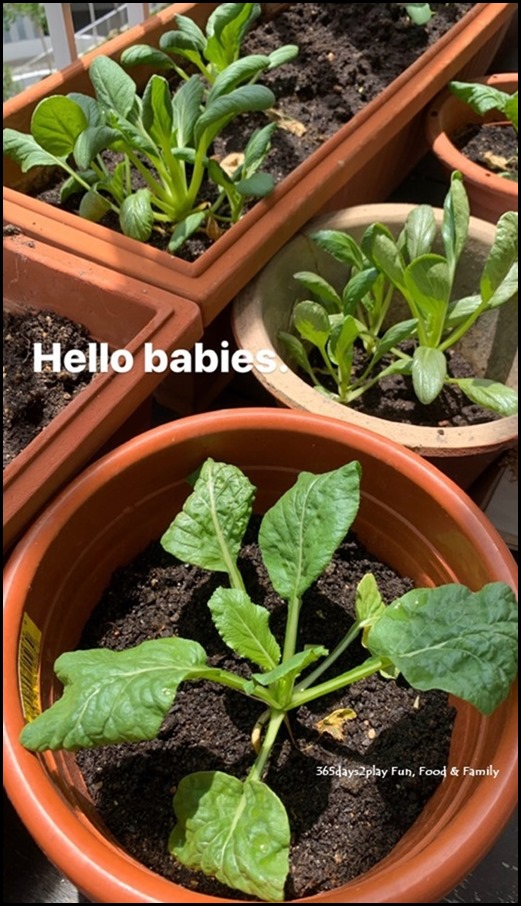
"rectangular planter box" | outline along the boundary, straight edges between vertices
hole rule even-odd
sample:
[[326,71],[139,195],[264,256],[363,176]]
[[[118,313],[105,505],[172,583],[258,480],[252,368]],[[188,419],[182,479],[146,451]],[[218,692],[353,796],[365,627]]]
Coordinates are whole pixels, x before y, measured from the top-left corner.
[[[441,39],[276,187],[271,195],[260,202],[194,263],[189,263],[50,206],[23,193],[36,183],[35,173],[23,175],[10,161],[5,169],[5,217],[34,236],[45,238],[58,246],[194,300],[201,307],[204,323],[208,325],[230,300],[311,217],[322,211],[386,198],[427,150],[421,122],[426,107],[451,78],[465,78],[486,71],[518,6],[513,3],[479,3]],[[173,17],[181,12],[203,25],[216,3],[174,4],[153,18],[118,37],[4,105],[4,126],[27,132],[34,106],[47,95],[75,91],[92,92],[88,75],[89,63],[101,53],[118,59],[124,48],[135,43],[157,44],[161,35],[172,28]],[[142,70],[132,74],[142,86],[150,73]],[[57,224],[48,237],[42,214]]]
[[[165,374],[144,372],[144,342],[169,352],[176,348],[189,349],[202,333],[201,313],[193,303],[129,277],[114,272],[22,235],[4,236],[4,310],[48,309],[84,325],[97,342],[107,342],[112,350],[125,348],[133,354],[134,367],[126,373],[99,373],[69,404],[4,470],[3,479],[4,522],[4,552],[50,498],[88,462],[150,395]],[[32,367],[32,358],[28,358],[27,368]]]

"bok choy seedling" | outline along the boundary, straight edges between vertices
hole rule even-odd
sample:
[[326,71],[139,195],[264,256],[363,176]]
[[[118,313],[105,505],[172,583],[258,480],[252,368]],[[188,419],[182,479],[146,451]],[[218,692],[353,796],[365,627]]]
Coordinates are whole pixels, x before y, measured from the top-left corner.
[[[396,676],[399,671],[416,690],[442,689],[470,702],[488,715],[505,699],[517,668],[517,607],[512,589],[498,581],[474,592],[458,584],[412,590],[386,606],[370,573],[357,585],[356,620],[331,653],[314,638],[297,651],[297,634],[304,593],[326,568],[356,517],[359,504],[361,467],[356,461],[324,474],[300,473],[296,482],[262,518],[258,544],[274,590],[287,604],[286,629],[281,645],[269,626],[269,611],[252,600],[238,567],[238,555],[251,514],[255,488],[237,467],[208,459],[202,466],[191,495],[161,539],[164,549],[182,561],[224,574],[228,581],[214,591],[208,603],[216,629],[233,652],[252,663],[249,677],[208,665],[206,652],[197,641],[177,637],[154,639],[124,651],[88,650],[62,654],[55,663],[56,674],[64,686],[63,696],[22,730],[21,743],[30,750],[69,749],[154,739],[182,683],[210,680],[260,701],[266,708],[264,736],[251,770],[243,780],[218,770],[192,773],[181,780],[172,803],[177,820],[169,839],[169,850],[177,860],[245,893],[270,902],[283,900],[291,832],[285,805],[263,779],[280,728],[294,709],[380,671]],[[357,667],[323,680],[341,653],[362,633],[368,657]]]
[[123,52],[121,59],[122,64],[129,67],[140,64],[152,66],[155,70],[174,71],[183,79],[188,80],[189,75],[179,62],[198,69],[208,83],[213,84],[219,75],[240,59],[242,64],[241,71],[243,82],[254,82],[262,71],[274,69],[298,56],[298,46],[286,45],[276,49],[268,55],[250,55],[241,57],[241,46],[246,34],[261,13],[261,3],[222,3],[209,15],[204,33],[190,17],[177,15],[174,20],[178,30],[166,32],[160,39],[159,50],[146,45],[134,45]]
[[[215,240],[224,227],[239,220],[246,200],[267,196],[274,186],[273,177],[261,171],[276,125],[270,124],[252,134],[232,176],[210,155],[213,142],[238,115],[271,108],[276,100],[272,92],[262,85],[242,84],[248,64],[239,60],[221,73],[207,93],[201,76],[193,76],[172,95],[165,77],[152,75],[140,99],[133,79],[114,60],[101,55],[92,62],[89,72],[96,98],[76,93],[45,98],[35,107],[31,122],[31,135],[4,129],[4,153],[17,162],[24,173],[35,167],[60,167],[69,177],[61,189],[61,201],[77,193],[82,195],[78,214],[98,223],[110,210],[117,215],[124,235],[146,242],[154,230],[170,236],[169,251],[176,252],[194,231],[203,229]],[[110,171],[102,153],[106,151],[116,152],[121,159]],[[204,177],[214,184],[215,191],[205,198]],[[142,185],[136,189],[133,176],[138,175]]]
[[[494,242],[480,275],[476,274],[476,292],[463,298],[454,298],[454,286],[460,259],[469,239],[469,204],[461,173],[454,171],[445,201],[440,233],[441,251],[433,251],[438,232],[433,208],[421,204],[410,213],[398,238],[384,224],[374,223],[367,228],[359,244],[348,234],[334,230],[322,230],[310,236],[315,243],[340,262],[349,266],[349,278],[340,293],[319,274],[312,272],[298,272],[293,276],[313,296],[295,304],[291,316],[290,331],[279,331],[278,338],[288,354],[308,375],[318,391],[347,406],[384,377],[394,374],[410,375],[416,396],[425,405],[432,403],[446,385],[455,385],[473,402],[504,417],[517,413],[517,392],[500,382],[484,378],[458,378],[449,376],[446,352],[464,336],[481,316],[498,308],[514,297],[518,288],[518,214],[507,211],[498,221]],[[393,322],[391,300],[394,292],[404,300],[409,309],[410,319]],[[312,366],[308,352],[311,346],[317,349],[324,364]],[[355,370],[356,349],[366,352],[362,369]],[[401,346],[406,341],[413,341],[414,353],[405,352]],[[336,390],[328,388],[327,379],[331,379]]]

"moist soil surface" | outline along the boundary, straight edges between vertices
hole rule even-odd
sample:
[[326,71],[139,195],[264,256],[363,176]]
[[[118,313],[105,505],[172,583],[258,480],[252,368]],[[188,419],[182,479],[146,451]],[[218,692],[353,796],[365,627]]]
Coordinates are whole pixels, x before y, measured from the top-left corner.
[[89,372],[71,373],[64,371],[57,373],[52,371],[50,362],[44,364],[42,373],[34,372],[34,343],[41,342],[44,353],[50,353],[54,342],[61,344],[62,355],[70,348],[86,352],[92,339],[85,328],[51,311],[4,312],[3,327],[3,438],[3,469],[7,466],[67,405],[93,378],[94,374]]
[[[291,712],[292,739],[284,727],[274,747],[266,779],[285,804],[293,833],[286,896],[289,900],[337,887],[367,870],[387,854],[415,820],[440,780],[420,776],[419,768],[441,769],[447,764],[454,713],[443,692],[416,693],[402,680],[385,680],[378,675]],[[250,737],[263,706],[228,689],[206,682],[182,684],[157,740],[81,751],[76,756],[102,820],[123,848],[154,871],[190,889],[229,900],[248,898],[176,862],[167,852],[167,839],[175,822],[171,800],[182,777],[194,771],[221,770],[244,779],[254,760]],[[227,581],[221,576],[179,562],[154,542],[129,565],[117,571],[86,628],[80,647],[127,648],[148,639],[177,635],[201,642],[212,665],[250,675],[250,665],[229,651],[214,627],[206,604],[215,588]],[[333,649],[353,622],[355,586],[367,572],[373,572],[387,604],[413,586],[370,555],[353,535],[349,534],[323,575],[305,595],[298,648],[311,642]],[[238,564],[252,599],[270,609],[272,631],[282,641],[287,608],[272,590],[256,544],[259,520],[255,516],[247,533]],[[319,731],[316,724],[336,708],[352,708],[357,716],[345,724],[341,740]],[[367,659],[367,651],[355,642],[336,663],[333,676]]]
[[[278,183],[374,98],[445,33],[475,4],[469,3],[430,4],[435,14],[426,26],[416,26],[409,19],[402,4],[332,3],[298,3],[271,21],[257,23],[245,39],[242,52],[267,54],[284,44],[297,44],[300,50],[297,59],[263,75],[259,81],[271,88],[277,99],[277,120],[281,126],[273,136],[272,149],[263,167]],[[218,160],[243,149],[253,132],[269,122],[265,113],[240,116],[215,144],[214,153]],[[206,235],[198,234],[187,242],[176,255],[190,261],[196,260],[212,243]],[[59,204],[59,184],[37,196],[52,204]],[[166,249],[170,234],[155,233],[149,244]],[[117,217],[111,214],[101,222],[114,229],[119,229]],[[67,202],[68,209],[77,210],[78,201],[73,198]],[[136,180],[135,189],[143,184]]]
[[[499,416],[491,411],[471,402],[456,385],[446,385],[436,399],[428,405],[422,404],[415,395],[411,376],[392,375],[383,378],[360,397],[349,404],[352,409],[374,417],[400,423],[439,428],[471,426],[496,420]],[[467,361],[454,348],[446,351],[448,376],[458,378],[470,378],[475,376],[475,372]],[[318,353],[314,349],[309,359],[314,369],[323,369],[323,363]],[[337,393],[337,389],[330,376],[321,374],[319,378],[329,391]],[[360,354],[354,364],[354,375],[361,373],[366,357]],[[299,369],[298,374],[307,383],[312,384],[305,371]],[[412,347],[401,343],[402,350],[412,355]],[[391,362],[384,357],[381,364],[382,369]]]
[[452,140],[457,148],[470,160],[495,173],[508,172],[517,175],[518,171],[518,144],[516,132],[511,126],[494,124],[488,124],[482,125],[476,124],[465,127],[452,136]]

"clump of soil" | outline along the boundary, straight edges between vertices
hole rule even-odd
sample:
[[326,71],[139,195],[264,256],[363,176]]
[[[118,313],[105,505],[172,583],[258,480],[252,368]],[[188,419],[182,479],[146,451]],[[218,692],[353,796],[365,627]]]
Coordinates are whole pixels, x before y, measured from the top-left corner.
[[[285,804],[292,831],[290,870],[285,897],[293,899],[336,887],[364,872],[385,856],[413,823],[440,780],[419,775],[420,766],[441,770],[447,763],[454,713],[443,692],[416,693],[403,680],[389,681],[377,675],[290,713],[292,739],[285,729],[278,736],[266,779]],[[263,706],[232,691],[207,682],[183,684],[156,740],[81,751],[76,756],[100,815],[121,846],[150,869],[189,889],[230,900],[246,898],[212,879],[179,865],[167,852],[167,840],[175,821],[171,799],[182,777],[194,771],[219,769],[244,779],[254,760],[250,735]],[[223,577],[176,561],[155,542],[127,566],[117,571],[85,630],[80,647],[107,647],[118,651],[148,639],[176,635],[197,640],[207,650],[210,664],[248,676],[252,666],[232,654],[218,635],[206,604]],[[298,647],[311,643],[334,648],[353,622],[355,585],[371,570],[387,603],[411,588],[413,583],[381,564],[350,533],[324,574],[305,595]],[[252,520],[238,564],[253,600],[269,608],[271,629],[281,641],[288,610],[272,589],[257,546],[258,519]],[[317,723],[333,709],[351,707],[357,716],[348,723],[342,740],[318,732]],[[335,665],[333,676],[365,660],[368,652],[355,642]]]
[[3,422],[4,428],[3,469],[13,460],[94,377],[93,373],[83,371],[75,374],[64,371],[56,372],[52,371],[51,363],[44,363],[44,370],[40,373],[34,371],[34,343],[41,342],[44,354],[52,353],[52,343],[60,343],[62,355],[72,348],[87,353],[89,342],[94,342],[84,327],[51,311],[26,311],[4,313],[3,328]]

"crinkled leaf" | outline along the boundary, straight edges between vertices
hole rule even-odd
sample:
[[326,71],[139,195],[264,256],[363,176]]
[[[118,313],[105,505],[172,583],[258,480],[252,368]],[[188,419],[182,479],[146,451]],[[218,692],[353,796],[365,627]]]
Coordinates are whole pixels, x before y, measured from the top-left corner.
[[274,177],[270,174],[261,172],[257,172],[247,178],[240,180],[234,184],[236,190],[241,196],[248,197],[256,197],[261,198],[266,196],[272,192],[274,187]]
[[252,674],[252,678],[255,683],[266,687],[283,679],[289,680],[293,680],[308,666],[320,658],[328,654],[328,650],[322,646],[311,646],[295,654],[286,661],[268,672],[261,674],[256,673]]
[[80,216],[93,222],[100,222],[110,209],[110,203],[94,190],[92,190],[84,194],[80,202],[79,211]]
[[207,569],[230,573],[233,569],[239,553],[243,537],[251,515],[255,488],[237,466],[216,462],[209,457],[203,465],[193,491],[186,501],[182,509],[161,538],[161,543],[164,549],[182,561]]
[[146,45],[133,45],[123,51],[120,59],[121,65],[131,68],[138,65],[146,65],[151,67],[155,70],[172,70],[174,67],[172,61],[168,56],[157,49]]
[[430,404],[441,392],[447,373],[447,364],[445,355],[440,349],[420,346],[415,349],[412,364],[412,377],[415,394],[424,405]]
[[457,263],[466,243],[468,235],[470,212],[467,194],[464,186],[462,174],[458,171],[452,171],[450,187],[444,201],[444,212],[441,230],[442,237],[452,283]]
[[182,247],[187,239],[198,230],[206,218],[207,214],[204,210],[189,215],[175,227],[168,245],[168,250],[173,253]]
[[144,188],[138,190],[131,195],[125,198],[120,208],[119,219],[122,230],[125,235],[140,241],[145,242],[150,238],[154,221],[154,216],[151,204],[151,195],[149,190]]
[[260,73],[269,67],[270,61],[267,56],[257,54],[244,57],[232,63],[218,75],[208,95],[208,103],[212,103],[216,99],[221,96],[229,93],[245,82],[248,82],[253,79]]
[[143,108],[142,115],[144,127],[154,141],[160,145],[164,143],[169,146],[172,140],[173,116],[172,101],[170,88],[166,79],[157,75],[153,75],[148,82],[143,95]]
[[341,300],[339,295],[335,289],[322,277],[315,273],[307,271],[302,271],[294,274],[293,277],[303,286],[312,293],[319,298],[324,307],[329,313],[341,311]]
[[301,302],[296,305],[293,311],[293,323],[303,339],[307,340],[320,348],[326,345],[331,331],[330,321],[327,313],[322,305],[318,303],[306,300]]
[[469,701],[485,714],[490,714],[506,697],[517,670],[517,605],[513,591],[502,582],[486,584],[479,592],[473,592],[461,585],[451,584],[442,587],[414,589],[389,605],[380,619],[370,631],[368,637],[371,654],[389,658],[413,687],[421,690],[440,689]]
[[79,135],[75,143],[74,150],[74,157],[77,167],[82,170],[87,169],[96,156],[102,151],[110,147],[113,142],[118,140],[120,136],[118,132],[110,127],[101,125],[102,126],[89,126]]
[[24,173],[36,166],[56,166],[59,162],[56,157],[43,150],[31,135],[24,134],[9,128],[5,128],[3,134],[3,153],[17,163]]
[[406,219],[405,227],[406,246],[410,261],[431,251],[432,246],[436,233],[436,224],[433,210],[431,206],[423,204],[416,206]]
[[87,119],[81,107],[68,97],[59,95],[46,98],[39,103],[33,113],[31,120],[31,132],[35,140],[44,150],[57,157],[66,157],[72,153],[76,140],[80,134],[87,126]]
[[132,78],[117,63],[107,56],[99,56],[92,61],[89,72],[91,80],[95,90],[97,99],[106,110],[113,110],[125,118],[134,106],[136,95],[136,85]]
[[238,88],[228,94],[218,98],[208,105],[197,121],[195,128],[195,140],[199,145],[204,135],[204,143],[206,148],[219,132],[236,116],[242,113],[247,113],[264,110],[274,105],[275,97],[269,89],[260,85],[246,85]]
[[318,246],[330,254],[337,260],[344,264],[354,265],[359,269],[363,269],[366,263],[361,249],[355,241],[347,234],[334,230],[322,230],[311,234],[310,237]]
[[194,126],[200,115],[200,108],[204,91],[203,83],[197,76],[193,76],[177,90],[172,102],[173,124],[177,132],[177,146],[182,147],[191,145],[193,141]]
[[279,663],[281,654],[279,646],[269,627],[269,613],[266,608],[253,603],[246,592],[232,588],[217,588],[208,603],[215,625],[226,644],[237,654],[252,661],[264,670],[271,670]]
[[277,902],[283,899],[285,881],[289,868],[290,827],[286,810],[278,797],[266,784],[255,780],[241,781],[221,771],[195,773],[182,778],[174,798],[174,808],[178,823],[170,835],[169,848],[171,854],[183,864],[217,879],[222,883],[267,902]]
[[518,263],[518,212],[511,211],[500,216],[497,224],[494,242],[489,254],[481,277],[480,286],[481,295],[484,301],[489,303],[505,280],[511,281],[513,273],[517,276],[517,266],[514,273],[512,267]]
[[271,52],[269,56],[270,63],[269,68],[271,70],[288,62],[296,58],[299,53],[299,47],[296,45],[288,44],[280,47]]
[[206,671],[206,652],[197,642],[180,638],[163,638],[144,642],[136,647],[120,651],[101,649],[70,652],[60,656],[55,665],[56,675],[65,687],[62,697],[23,729],[20,739],[24,746],[34,751],[63,748],[74,749],[118,742],[133,742],[155,738],[175,697],[179,683],[190,676],[199,677]]
[[517,391],[498,382],[482,378],[466,378],[462,379],[455,379],[450,383],[456,383],[462,391],[472,402],[489,409],[503,417],[516,415],[518,411],[518,396]]
[[355,461],[330,472],[319,474],[304,472],[300,473],[296,482],[264,516],[259,533],[259,542],[263,559],[275,590],[286,600],[299,598],[325,568],[350,527],[357,513],[359,504],[361,466]]

